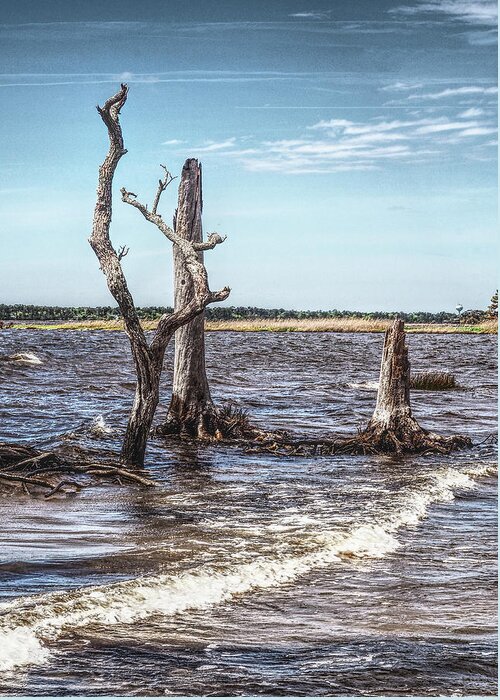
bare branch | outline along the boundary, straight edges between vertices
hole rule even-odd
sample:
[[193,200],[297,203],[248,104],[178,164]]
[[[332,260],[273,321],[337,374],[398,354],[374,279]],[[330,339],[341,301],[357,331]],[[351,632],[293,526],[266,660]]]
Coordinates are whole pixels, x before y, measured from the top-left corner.
[[226,240],[227,236],[222,236],[216,232],[209,234],[207,241],[201,242],[193,242],[193,248],[197,251],[203,251],[210,250],[216,247],[216,245],[223,243]]
[[[165,173],[164,178],[159,180],[158,188],[153,205],[152,210],[152,214],[156,214],[161,195],[176,177],[172,176],[172,175],[168,170],[165,165],[160,164],[160,167],[164,169]],[[132,196],[137,197],[137,194]]]
[[117,302],[124,320],[127,332],[130,338],[134,355],[137,362],[137,354],[147,355],[148,348],[144,332],[141,326],[120,262],[122,255],[116,252],[111,242],[109,233],[112,213],[112,186],[114,174],[120,158],[127,152],[124,146],[119,114],[127,99],[128,87],[123,83],[119,92],[107,100],[103,107],[98,107],[98,112],[108,129],[109,141],[109,150],[99,170],[96,207],[95,205],[92,231],[89,241],[98,259],[109,289]]
[[[177,311],[170,314],[163,315],[159,320],[156,332],[150,347],[152,352],[155,353],[168,341],[177,329],[194,319],[199,314],[203,311],[205,307],[211,303],[224,301],[230,295],[230,288],[226,286],[222,289],[216,292],[209,292],[203,296],[199,294],[194,297],[191,302]],[[193,278],[193,285],[196,290],[196,283]]]
[[129,253],[130,248],[125,245],[119,247],[117,255],[119,261]]
[[177,247],[184,259],[187,270],[192,280],[193,286],[193,297],[189,304],[173,313],[162,316],[159,321],[156,333],[150,347],[151,351],[156,355],[162,351],[177,328],[187,323],[197,316],[208,304],[225,300],[229,296],[230,290],[227,286],[215,293],[209,290],[207,271],[199,255],[200,250],[213,248],[224,240],[219,234],[212,234],[206,244],[207,248],[198,248],[196,244],[184,238],[170,228],[156,211],[149,211],[145,205],[138,201],[135,195],[124,188],[121,188],[122,201],[139,210],[146,220],[155,225]]
[[[176,233],[167,225],[159,214],[151,212],[141,203],[133,197],[132,193],[126,191],[125,188],[121,188],[122,200],[139,210],[147,221],[156,225],[159,230],[173,243],[176,244],[184,257],[187,269],[193,280],[195,297],[209,297],[211,293],[208,286],[207,272],[203,264],[199,259],[197,253],[198,252],[193,243],[185,239]],[[213,302],[220,299],[212,299]]]

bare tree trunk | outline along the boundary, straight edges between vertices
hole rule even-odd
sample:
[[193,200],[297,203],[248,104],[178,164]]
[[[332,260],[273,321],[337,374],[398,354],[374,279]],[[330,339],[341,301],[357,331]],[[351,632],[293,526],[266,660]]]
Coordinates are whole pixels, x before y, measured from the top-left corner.
[[[167,417],[164,424],[157,431],[163,434],[174,434],[187,435],[203,439],[210,439],[218,435],[217,411],[211,398],[205,364],[205,344],[204,315],[203,313],[175,332],[175,353],[172,397]],[[184,165],[179,186],[178,205],[174,220],[174,230],[182,238],[198,244],[203,242],[202,223],[202,171],[201,166],[196,159],[187,159]],[[182,309],[193,297],[193,285],[185,265],[185,261],[178,248],[174,245],[174,310]],[[198,252],[200,262],[203,262],[203,251]]]
[[159,388],[161,376],[163,354],[161,361],[149,362],[143,364],[139,367],[133,405],[129,417],[120,457],[123,463],[143,466],[147,443],[154,417],[159,401]]
[[405,343],[404,321],[396,319],[391,327],[386,331],[383,352],[376,406],[374,413],[366,429],[360,436],[363,442],[367,443],[378,452],[419,452],[438,449],[448,450],[457,447],[463,447],[471,444],[470,439],[460,436],[444,437],[428,431],[421,427],[413,417],[410,405],[410,365],[408,357],[408,349]]
[[109,237],[112,209],[112,187],[114,174],[120,158],[126,153],[119,118],[120,111],[126,101],[128,89],[123,83],[120,91],[106,102],[98,111],[107,128],[110,142],[108,153],[99,170],[97,197],[90,243],[99,261],[110,291],[119,305],[130,342],[137,378],[136,391],[121,452],[121,460],[126,464],[138,467],[143,467],[147,441],[151,428],[158,402],[161,372],[165,350],[176,330],[200,314],[209,303],[224,300],[230,294],[227,287],[218,292],[210,292],[206,270],[198,258],[199,250],[213,248],[224,239],[214,233],[206,244],[197,245],[181,238],[167,226],[157,211],[161,195],[173,178],[166,170],[164,179],[160,180],[153,206],[150,210],[136,199],[136,195],[121,188],[122,201],[139,210],[146,220],[154,224],[174,244],[183,258],[185,267],[192,285],[191,300],[171,313],[162,316],[152,341],[148,344],[121,266],[121,260],[128,250],[123,246],[118,253],[114,248]]
[[408,358],[408,350],[405,344],[404,322],[397,319],[391,327],[386,331],[381,366],[376,406],[370,425],[378,431],[389,431],[403,435],[410,431],[419,431],[420,427],[413,418],[410,406],[410,364]]

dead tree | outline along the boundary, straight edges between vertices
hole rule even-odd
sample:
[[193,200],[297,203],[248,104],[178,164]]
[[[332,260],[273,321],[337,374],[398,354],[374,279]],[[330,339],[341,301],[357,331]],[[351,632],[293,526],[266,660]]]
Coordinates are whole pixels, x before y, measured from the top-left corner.
[[408,349],[405,343],[404,321],[396,319],[391,327],[386,331],[383,352],[375,411],[367,427],[360,435],[360,440],[377,452],[422,452],[427,450],[440,451],[448,451],[455,448],[468,446],[472,443],[468,438],[461,436],[445,437],[428,431],[420,426],[412,415],[410,404],[410,365],[408,357]]
[[[193,285],[193,296],[186,305],[160,318],[156,332],[149,344],[141,325],[121,265],[122,252],[117,252],[112,245],[109,235],[112,212],[112,186],[114,174],[119,161],[126,152],[119,120],[119,114],[126,101],[128,89],[123,83],[119,92],[97,109],[108,130],[110,146],[106,157],[99,170],[97,193],[92,232],[89,241],[98,259],[109,289],[119,306],[130,342],[137,380],[133,405],[129,418],[121,453],[121,461],[129,466],[143,467],[146,445],[159,399],[159,385],[166,347],[177,329],[197,316],[210,303],[225,300],[230,293],[227,287],[217,292],[210,292],[206,270],[199,259],[196,245],[178,236],[163,220],[157,209],[161,195],[172,178],[167,171],[159,184],[154,203],[151,211],[137,200],[136,195],[121,188],[122,200],[138,209],[147,220],[155,225],[175,245],[185,261],[185,265]],[[221,239],[210,247],[215,246]]]
[[[235,441],[241,439],[257,441],[267,440],[279,433],[264,431],[253,425],[245,411],[229,404],[219,407],[215,406],[211,397],[205,363],[205,343],[204,314],[200,314],[189,323],[179,328],[175,334],[175,354],[172,398],[166,420],[154,430],[157,435],[167,436],[174,435],[212,441],[217,440]],[[178,205],[174,219],[174,230],[183,239],[191,242],[198,252],[199,260],[203,264],[203,251],[210,249],[224,240],[218,233],[210,233],[203,243],[202,218],[202,173],[201,166],[196,159],[188,159],[184,165],[179,186]],[[174,311],[190,303],[194,293],[193,285],[182,254],[174,244]]]
[[294,438],[287,435],[273,436],[259,444],[241,441],[242,446],[248,446],[250,452],[268,452],[276,454],[313,456],[318,455],[349,454],[364,455],[368,454],[441,453],[446,454],[455,449],[470,447],[472,443],[469,438],[461,435],[449,436],[442,436],[422,428],[412,415],[410,404],[410,364],[408,358],[408,350],[405,344],[404,322],[398,320],[386,331],[384,344],[376,406],[373,416],[365,429],[352,436],[341,436],[324,439]]
[[[205,345],[204,314],[202,313],[187,324],[179,328],[175,334],[175,351],[172,396],[166,420],[163,424],[156,429],[157,433],[164,435],[174,434],[207,440],[221,438],[223,426],[216,408],[211,397],[205,364]],[[203,250],[210,248],[223,240],[217,233],[210,234],[207,241],[203,244],[202,221],[202,171],[201,166],[196,159],[187,159],[184,165],[179,186],[178,205],[174,219],[174,230],[180,237],[195,244],[199,251],[198,256],[200,263],[203,263]],[[178,310],[190,302],[194,293],[193,283],[181,251],[174,244],[174,311]]]

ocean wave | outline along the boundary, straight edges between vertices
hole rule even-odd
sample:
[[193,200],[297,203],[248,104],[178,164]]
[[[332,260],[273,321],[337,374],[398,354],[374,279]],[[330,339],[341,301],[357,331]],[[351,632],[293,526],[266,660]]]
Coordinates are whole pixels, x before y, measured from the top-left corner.
[[202,567],[198,570],[174,575],[147,576],[113,584],[23,598],[0,605],[0,672],[21,666],[46,662],[48,655],[47,643],[56,641],[64,630],[79,628],[92,624],[112,625],[127,624],[156,615],[172,616],[191,610],[207,609],[259,589],[268,589],[290,583],[312,570],[340,563],[345,558],[373,559],[386,556],[401,546],[395,534],[403,527],[420,523],[432,503],[452,501],[456,489],[469,490],[475,487],[475,479],[494,473],[495,468],[488,464],[461,470],[447,468],[426,475],[426,482],[420,490],[413,489],[402,493],[394,508],[381,516],[377,522],[360,524],[347,533],[331,532],[317,533],[320,545],[305,554],[275,557],[263,556],[250,562],[224,567]]
[[350,388],[359,389],[378,390],[379,385],[379,381],[367,381],[363,382],[351,382],[346,384]]
[[19,352],[11,355],[5,356],[0,357],[1,360],[9,362],[14,362],[27,365],[31,365],[35,366],[43,364],[43,361],[35,354],[31,352]]
[[106,437],[112,435],[114,431],[106,422],[102,415],[99,415],[93,419],[88,431],[92,436],[97,437]]

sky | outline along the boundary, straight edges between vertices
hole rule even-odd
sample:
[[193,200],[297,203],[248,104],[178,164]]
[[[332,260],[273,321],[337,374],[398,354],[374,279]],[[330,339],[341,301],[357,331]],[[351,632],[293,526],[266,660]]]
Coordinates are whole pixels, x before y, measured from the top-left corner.
[[[161,233],[118,197],[122,185],[151,204],[163,163],[177,175],[187,157],[199,158],[203,165],[204,231],[228,235],[225,243],[205,255],[212,290],[229,284],[232,291],[226,305],[276,308],[427,311],[485,308],[497,284],[497,91],[496,2],[489,0],[253,0],[247,3],[227,0],[86,0],[0,0],[0,99],[3,107],[0,140],[0,303],[64,305],[115,305],[89,244],[98,168],[107,151],[107,133],[95,107],[117,91],[122,80],[130,86],[121,119],[127,152],[116,171],[111,237],[116,247],[125,243],[131,250],[122,264],[137,305],[169,305],[172,301],[171,246]],[[176,180],[162,197],[160,212],[169,222],[176,207]]]

